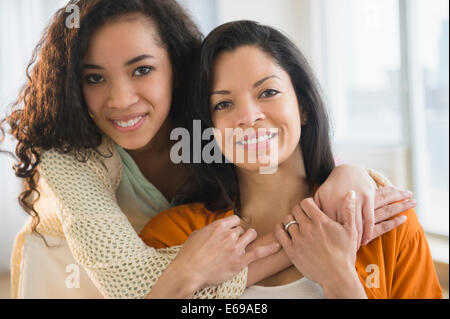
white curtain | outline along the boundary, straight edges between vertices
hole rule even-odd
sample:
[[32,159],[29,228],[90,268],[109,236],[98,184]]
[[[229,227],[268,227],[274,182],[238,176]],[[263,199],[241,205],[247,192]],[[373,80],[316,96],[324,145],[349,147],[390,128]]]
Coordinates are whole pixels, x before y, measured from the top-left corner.
[[[0,0],[0,118],[4,118],[9,109],[9,105],[15,100],[20,89],[25,82],[26,77],[25,72],[27,64],[31,57],[33,48],[37,43],[44,29],[52,15],[56,12],[57,8],[62,7],[66,1],[56,0]],[[13,161],[9,156],[0,154],[0,273],[7,272],[9,268],[10,259],[13,242],[16,234],[20,229],[28,216],[22,209],[18,203],[17,197],[21,190],[22,181],[15,176],[12,169]],[[15,142],[8,138],[0,147],[3,150],[14,151]]]

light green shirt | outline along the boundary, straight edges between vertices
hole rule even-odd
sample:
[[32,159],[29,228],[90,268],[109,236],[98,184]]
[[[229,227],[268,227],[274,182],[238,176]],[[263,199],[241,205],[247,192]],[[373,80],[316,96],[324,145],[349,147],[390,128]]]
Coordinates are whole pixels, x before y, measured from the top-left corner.
[[115,193],[119,205],[122,210],[127,216],[134,229],[139,233],[148,221],[159,213],[173,206],[157,188],[145,178],[130,154],[117,144],[114,144],[121,158],[123,168],[122,179]]

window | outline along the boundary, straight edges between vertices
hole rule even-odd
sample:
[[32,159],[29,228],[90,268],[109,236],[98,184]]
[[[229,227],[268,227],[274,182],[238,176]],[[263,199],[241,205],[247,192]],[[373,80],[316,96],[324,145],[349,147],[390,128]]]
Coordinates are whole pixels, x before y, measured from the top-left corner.
[[394,0],[327,0],[323,9],[325,24],[323,32],[325,39],[325,46],[326,74],[324,78],[324,84],[332,111],[334,120],[335,138],[337,143],[402,143],[402,135],[401,104],[399,99],[401,58],[398,17],[398,6]]
[[417,119],[417,128],[413,127],[426,137],[420,146],[421,157],[417,164],[419,170],[423,169],[426,173],[423,180],[417,182],[422,184],[424,206],[427,218],[423,218],[423,225],[427,231],[439,234],[449,235],[449,86],[449,0],[435,0],[431,1],[419,0],[412,3],[415,7],[409,9],[410,15],[410,23],[416,26],[415,31],[410,38],[412,43],[410,47],[417,50],[417,55],[409,60],[418,71],[416,79],[417,83],[412,83],[411,87],[420,92],[417,96],[417,108],[422,116]]
[[321,25],[322,81],[325,95],[331,110],[337,154],[345,160],[378,169],[384,173],[398,186],[412,189],[417,200],[419,219],[427,232],[449,236],[449,37],[448,0],[320,0],[319,7]]

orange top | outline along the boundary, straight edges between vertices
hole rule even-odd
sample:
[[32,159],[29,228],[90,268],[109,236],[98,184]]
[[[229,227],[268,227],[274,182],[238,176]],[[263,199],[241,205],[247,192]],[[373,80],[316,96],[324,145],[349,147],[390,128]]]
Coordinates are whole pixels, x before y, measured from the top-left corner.
[[[375,239],[366,246],[362,246],[357,254],[356,267],[358,275],[366,291],[368,298],[373,299],[424,299],[442,298],[442,293],[434,267],[427,241],[425,235],[414,210],[411,209],[402,213],[408,217],[403,224],[391,231]],[[200,202],[171,208],[159,214],[150,221],[141,232],[140,236],[146,244],[158,248],[182,245],[193,231],[200,229],[218,219],[224,218],[233,214],[232,210],[222,213],[214,213],[208,210]]]

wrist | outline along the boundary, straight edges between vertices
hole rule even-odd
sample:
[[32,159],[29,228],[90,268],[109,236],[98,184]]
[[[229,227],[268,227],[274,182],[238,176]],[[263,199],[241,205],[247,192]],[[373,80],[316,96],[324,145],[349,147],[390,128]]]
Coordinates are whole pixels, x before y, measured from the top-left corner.
[[359,279],[358,275],[354,266],[348,267],[345,271],[341,272],[341,275],[325,282],[322,286],[323,291],[325,295],[328,299],[366,299],[367,297],[363,286]]
[[159,299],[157,298],[178,299],[190,298],[196,291],[202,287],[201,276],[197,276],[195,272],[190,271],[187,267],[172,262],[166,269],[155,284],[146,298]]

